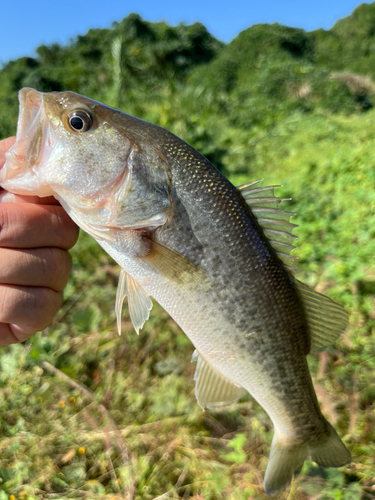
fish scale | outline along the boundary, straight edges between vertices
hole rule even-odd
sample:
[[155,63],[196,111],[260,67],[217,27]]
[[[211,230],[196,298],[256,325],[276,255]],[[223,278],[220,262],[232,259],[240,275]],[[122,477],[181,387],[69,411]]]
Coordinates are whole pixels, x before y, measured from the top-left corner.
[[[237,189],[196,150],[166,130],[71,92],[43,94],[30,89],[20,91],[20,113],[16,143],[7,155],[7,161],[0,175],[0,183],[7,190],[22,194],[54,195],[77,224],[94,237],[122,268],[116,304],[116,313],[121,326],[121,305],[127,295],[130,315],[137,333],[149,316],[152,296],[169,312],[196,347],[195,395],[201,407],[214,408],[235,402],[247,389],[268,413],[275,428],[264,484],[266,493],[273,495],[287,486],[308,457],[325,467],[338,467],[350,461],[350,455],[333,428],[322,415],[314,390],[306,358],[311,349],[322,349],[336,340],[347,324],[347,315],[340,306],[302,284],[291,273],[292,258],[287,253],[294,238],[288,212],[277,210],[281,201],[273,196],[274,186],[260,188],[257,181]],[[86,122],[77,130],[73,129],[78,117]]]
[[[298,295],[289,277],[246,204],[241,200],[233,186],[202,157],[188,146],[179,147],[172,142],[165,145],[166,155],[172,159],[172,175],[180,203],[186,208],[190,220],[196,220],[195,211],[200,213],[201,228],[189,226],[189,220],[181,221],[185,232],[194,235],[209,252],[199,263],[210,278],[212,289],[217,291],[217,298],[210,298],[214,315],[218,305],[230,324],[237,328],[237,336],[232,329],[230,335],[242,351],[242,363],[245,374],[235,382],[246,388],[272,416],[272,401],[267,401],[262,392],[262,385],[257,376],[253,377],[253,363],[260,365],[259,370],[266,373],[275,391],[281,393],[288,402],[288,416],[297,423],[301,438],[307,439],[311,438],[311,429],[324,429],[321,423],[320,412],[313,389],[305,357],[300,355],[306,351],[307,327]],[[156,237],[190,258],[189,248],[182,248],[178,239],[180,232],[169,228],[167,237],[163,239],[164,226],[157,231]],[[193,178],[199,174],[204,188],[198,192]],[[219,327],[221,317],[215,329],[216,343],[220,342]],[[219,359],[221,370],[229,375],[233,369],[223,369],[223,359]],[[210,362],[210,353],[201,349],[201,354]],[[284,346],[286,336],[289,340],[287,349],[280,351],[280,345]],[[236,266],[227,265],[230,260],[236,261]],[[219,352],[226,352],[225,346],[219,346]],[[300,385],[296,390],[296,371]],[[169,233],[174,233],[177,239],[171,240]],[[247,336],[248,331],[253,333],[252,337]],[[316,417],[317,423],[310,424]],[[220,261],[211,262],[214,257]],[[302,429],[307,429],[306,437]]]

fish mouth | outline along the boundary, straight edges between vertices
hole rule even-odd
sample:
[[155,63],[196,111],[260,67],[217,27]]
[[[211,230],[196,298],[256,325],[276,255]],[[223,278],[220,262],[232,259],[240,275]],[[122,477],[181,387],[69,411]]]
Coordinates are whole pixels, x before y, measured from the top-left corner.
[[[16,141],[12,148],[5,154],[6,160],[4,167],[0,172],[0,182],[4,188],[13,192],[20,194],[40,194],[36,192],[36,182],[30,182],[30,176],[35,177],[34,167],[40,163],[43,148],[47,135],[46,118],[44,108],[43,93],[30,88],[24,88],[19,93],[19,102],[20,108],[17,128]],[[25,174],[28,178],[26,183]]]

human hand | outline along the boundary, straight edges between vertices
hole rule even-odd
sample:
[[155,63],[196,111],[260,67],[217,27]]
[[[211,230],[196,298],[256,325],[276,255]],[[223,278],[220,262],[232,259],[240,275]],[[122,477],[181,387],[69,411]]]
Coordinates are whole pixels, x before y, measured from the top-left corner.
[[[15,195],[0,188],[0,346],[22,342],[34,333],[47,327],[61,306],[63,298],[63,290],[66,286],[71,268],[71,258],[67,250],[76,243],[79,229],[53,197],[43,198]],[[0,141],[0,169],[5,164],[5,152],[15,143],[15,137]]]

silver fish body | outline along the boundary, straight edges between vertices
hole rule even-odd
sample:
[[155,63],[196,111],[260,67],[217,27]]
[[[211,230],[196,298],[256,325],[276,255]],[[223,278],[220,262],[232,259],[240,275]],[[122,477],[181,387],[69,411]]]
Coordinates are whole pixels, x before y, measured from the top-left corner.
[[[256,186],[238,190],[198,152],[168,131],[72,93],[42,94],[25,88],[20,95],[21,110],[16,143],[9,153],[0,181],[5,189],[23,194],[54,195],[77,223],[94,237],[123,269],[116,309],[119,316],[124,295],[128,295],[130,313],[137,332],[148,317],[152,296],[166,309],[192,341],[197,351],[196,396],[202,407],[213,407],[228,404],[236,400],[247,390],[268,413],[276,428],[265,478],[265,491],[271,495],[286,487],[308,456],[322,466],[341,466],[350,461],[350,455],[334,430],[321,413],[311,380],[306,358],[311,349],[329,344],[345,329],[347,318],[340,306],[308,289],[294,278],[282,261],[280,249],[290,247],[282,238],[288,234],[278,229],[278,210],[266,208],[272,198],[263,203],[252,195],[262,191]],[[273,244],[263,226],[268,222],[276,240]],[[267,216],[256,217],[260,209]]]

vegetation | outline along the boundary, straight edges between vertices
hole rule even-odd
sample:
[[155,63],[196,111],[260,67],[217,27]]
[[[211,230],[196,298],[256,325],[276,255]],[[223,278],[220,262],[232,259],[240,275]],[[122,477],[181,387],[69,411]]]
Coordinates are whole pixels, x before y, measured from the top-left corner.
[[[375,156],[374,63],[375,3],[360,5],[351,16],[338,22],[330,31],[305,32],[275,24],[252,26],[226,46],[213,38],[201,24],[171,27],[164,23],[150,24],[134,14],[107,30],[92,30],[65,46],[40,46],[34,58],[22,58],[5,65],[0,72],[0,137],[14,134],[18,111],[17,90],[28,85],[43,91],[71,89],[168,128],[202,152],[237,185],[263,177],[263,184],[282,184],[279,195],[294,198],[283,207],[296,212],[299,278],[344,305],[350,314],[350,326],[339,341],[322,354],[309,357],[315,385],[324,412],[352,451],[353,463],[340,469],[322,469],[308,461],[290,492],[282,493],[279,498],[356,500],[375,498],[375,276]],[[200,500],[265,498],[262,482],[273,431],[266,413],[248,396],[226,409],[202,412],[195,402],[191,343],[157,303],[139,337],[134,333],[125,307],[122,338],[117,337],[114,310],[118,268],[90,237],[82,234],[73,254],[74,268],[62,309],[52,326],[22,345],[9,346],[0,352],[0,500],[50,498],[122,499],[193,498]]]

